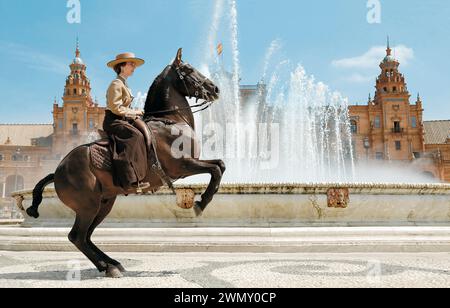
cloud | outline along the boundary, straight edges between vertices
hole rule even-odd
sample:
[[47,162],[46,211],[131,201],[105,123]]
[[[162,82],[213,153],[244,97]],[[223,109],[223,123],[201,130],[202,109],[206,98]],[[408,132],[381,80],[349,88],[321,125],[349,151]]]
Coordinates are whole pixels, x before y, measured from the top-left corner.
[[0,41],[0,53],[5,55],[9,60],[13,60],[18,61],[25,64],[29,68],[37,70],[50,72],[59,74],[64,75],[68,75],[68,65],[63,61],[52,55],[46,54],[38,51],[26,46],[10,42]]
[[[378,67],[379,63],[383,60],[386,55],[386,47],[380,46],[374,46],[365,53],[363,55],[351,58],[346,58],[332,61],[332,66],[337,68],[354,69],[373,69],[374,67]],[[404,66],[408,65],[410,61],[414,59],[414,50],[403,45],[399,45],[393,48],[393,54],[398,61]]]
[[346,82],[355,83],[365,83],[376,80],[375,79],[375,76],[370,75],[366,75],[358,73],[353,73],[353,74],[347,77],[344,77],[342,80]]

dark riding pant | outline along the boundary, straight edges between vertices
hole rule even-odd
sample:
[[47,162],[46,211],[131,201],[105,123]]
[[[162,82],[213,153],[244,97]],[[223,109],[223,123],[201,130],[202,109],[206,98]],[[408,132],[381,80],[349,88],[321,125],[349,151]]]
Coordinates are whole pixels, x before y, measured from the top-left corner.
[[135,120],[118,116],[107,110],[105,116],[103,127],[104,131],[110,136],[112,143],[111,149],[113,156],[114,184],[120,186],[125,189],[129,188],[144,180],[147,174],[148,169],[147,156],[147,146],[143,135],[137,128],[133,126]]

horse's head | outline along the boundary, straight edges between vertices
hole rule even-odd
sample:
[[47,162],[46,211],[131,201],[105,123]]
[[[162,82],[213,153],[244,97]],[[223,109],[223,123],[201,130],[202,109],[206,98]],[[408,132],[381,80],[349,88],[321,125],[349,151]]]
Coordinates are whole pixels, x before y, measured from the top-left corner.
[[182,61],[182,49],[180,48],[177,53],[177,55],[172,65],[172,69],[176,72],[176,78],[175,85],[180,94],[187,97],[194,98],[211,102],[216,101],[219,97],[220,90],[214,83],[189,64]]
[[[193,126],[194,119],[191,108],[204,108],[194,112],[199,112],[209,107],[211,103],[217,100],[220,92],[218,87],[211,81],[190,65],[182,61],[182,49],[179,49],[176,57],[172,64],[165,68],[163,72],[159,75],[153,83],[148,93],[144,108],[146,116],[158,116],[179,114],[181,112],[185,113],[184,118],[188,118]],[[185,97],[194,98],[198,100],[204,100],[204,102],[191,106]],[[179,95],[171,95],[176,93]]]

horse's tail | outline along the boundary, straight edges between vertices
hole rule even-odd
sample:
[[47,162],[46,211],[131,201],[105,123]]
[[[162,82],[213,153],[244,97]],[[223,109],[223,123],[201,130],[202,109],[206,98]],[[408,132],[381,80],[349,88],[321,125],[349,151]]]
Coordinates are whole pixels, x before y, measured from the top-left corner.
[[43,192],[46,186],[54,182],[55,178],[55,174],[50,174],[39,182],[36,186],[33,191],[33,199],[32,206],[26,210],[26,212],[30,217],[39,218],[39,214],[38,210],[41,203],[42,203],[43,197]]

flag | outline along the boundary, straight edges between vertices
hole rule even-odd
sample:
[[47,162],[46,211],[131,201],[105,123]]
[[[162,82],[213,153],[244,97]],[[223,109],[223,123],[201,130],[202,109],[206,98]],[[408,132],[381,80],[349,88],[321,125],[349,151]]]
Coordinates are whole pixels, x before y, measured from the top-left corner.
[[223,52],[223,44],[221,43],[219,43],[217,47],[217,52],[219,56],[221,56]]

